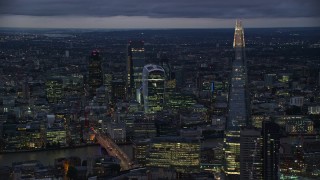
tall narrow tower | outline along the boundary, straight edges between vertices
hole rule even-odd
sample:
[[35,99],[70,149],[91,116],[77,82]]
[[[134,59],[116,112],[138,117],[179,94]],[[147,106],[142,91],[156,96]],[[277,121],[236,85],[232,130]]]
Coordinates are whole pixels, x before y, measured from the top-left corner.
[[262,133],[263,143],[262,147],[263,171],[263,175],[264,179],[279,179],[278,172],[279,174],[279,159],[280,139],[280,129],[279,125],[273,122],[268,121],[264,121],[262,125]]
[[90,90],[90,95],[93,96],[96,94],[96,89],[100,87],[103,83],[103,79],[101,63],[101,58],[99,52],[96,50],[92,51],[92,52],[90,57],[88,70],[89,72],[88,82]]
[[128,96],[132,97],[133,96],[134,97],[137,91],[137,89],[140,89],[142,85],[142,74],[143,68],[145,64],[145,55],[144,42],[142,41],[130,41],[128,45],[128,50],[127,69],[127,92]]
[[228,106],[229,111],[228,112],[227,125],[225,133],[224,147],[225,153],[225,159],[224,170],[227,179],[239,179],[240,171],[240,128],[247,125],[248,117],[247,119],[246,86],[247,76],[246,71],[244,50],[245,52],[244,34],[242,25],[241,21],[237,20],[236,23],[234,37],[234,41],[233,46],[235,50],[235,58],[232,64],[232,70],[231,74],[229,92]]
[[261,180],[263,179],[262,172],[262,151],[261,153],[262,147],[262,142],[261,131],[257,129],[247,128],[243,128],[242,130],[241,128],[240,143],[240,168],[241,166],[240,180]]

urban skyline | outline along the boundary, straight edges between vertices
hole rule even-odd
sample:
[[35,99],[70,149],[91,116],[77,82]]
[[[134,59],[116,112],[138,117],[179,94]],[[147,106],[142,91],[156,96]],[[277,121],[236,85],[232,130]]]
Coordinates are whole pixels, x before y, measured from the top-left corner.
[[[237,179],[249,180],[268,179],[315,179],[320,176],[320,36],[318,2],[313,0],[306,2],[301,0],[267,1],[235,1],[215,2],[204,0],[200,3],[189,0],[166,1],[99,1],[89,2],[82,0],[76,3],[59,0],[40,1],[32,0],[20,7],[22,0],[1,2],[0,11],[0,33],[0,179],[89,179],[212,179],[230,180]],[[110,28],[110,30],[96,30],[100,28]]]

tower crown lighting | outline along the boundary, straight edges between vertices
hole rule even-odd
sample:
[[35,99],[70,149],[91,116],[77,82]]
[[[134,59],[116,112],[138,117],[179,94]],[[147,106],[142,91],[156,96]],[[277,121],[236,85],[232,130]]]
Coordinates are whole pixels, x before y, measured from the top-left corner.
[[242,47],[240,48],[245,47],[244,32],[242,25],[242,24],[241,20],[236,20],[235,31],[234,36],[233,47],[235,48]]

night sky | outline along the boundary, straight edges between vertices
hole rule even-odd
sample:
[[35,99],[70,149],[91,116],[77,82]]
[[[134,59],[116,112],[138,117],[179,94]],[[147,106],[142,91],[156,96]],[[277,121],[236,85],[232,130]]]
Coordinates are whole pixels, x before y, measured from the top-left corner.
[[320,26],[320,0],[156,0],[71,0],[1,0],[0,5],[0,27],[23,27],[76,28],[218,28],[233,27],[235,19],[242,19],[246,27],[291,27]]

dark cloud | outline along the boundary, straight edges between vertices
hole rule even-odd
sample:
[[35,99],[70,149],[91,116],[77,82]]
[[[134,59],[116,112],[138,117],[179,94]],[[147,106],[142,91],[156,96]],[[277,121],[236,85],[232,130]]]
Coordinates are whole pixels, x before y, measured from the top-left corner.
[[5,0],[0,3],[0,14],[5,15],[17,15],[40,16],[88,16],[99,17],[122,16],[144,16],[158,18],[172,18],[170,17],[196,18],[274,18],[319,17],[320,17],[319,7],[320,3],[319,0]]

